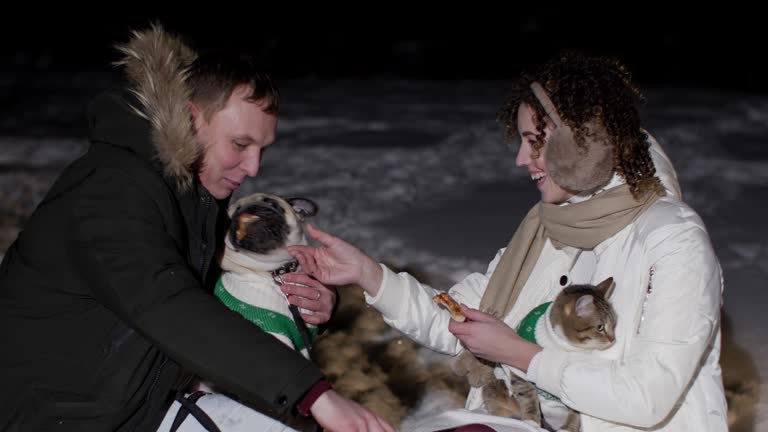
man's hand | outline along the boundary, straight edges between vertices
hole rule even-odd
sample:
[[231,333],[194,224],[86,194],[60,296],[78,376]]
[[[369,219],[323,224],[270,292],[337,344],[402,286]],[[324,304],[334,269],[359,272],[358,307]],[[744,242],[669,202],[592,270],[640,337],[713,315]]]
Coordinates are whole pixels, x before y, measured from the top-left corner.
[[335,289],[331,289],[315,279],[303,273],[289,273],[282,276],[284,283],[280,286],[283,293],[286,294],[289,302],[303,309],[309,310],[311,313],[300,312],[307,324],[320,325],[326,323],[330,318],[336,302],[337,296]]
[[371,432],[394,432],[395,430],[389,423],[364,407],[350,400],[345,398],[333,390],[329,390],[324,393],[315,401],[310,410],[316,421],[323,427],[330,432],[356,432],[360,431]]

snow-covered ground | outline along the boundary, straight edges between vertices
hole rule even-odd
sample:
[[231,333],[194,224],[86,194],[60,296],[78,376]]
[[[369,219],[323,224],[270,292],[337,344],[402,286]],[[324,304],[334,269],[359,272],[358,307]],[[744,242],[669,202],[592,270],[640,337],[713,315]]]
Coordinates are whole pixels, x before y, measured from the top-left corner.
[[[235,196],[258,190],[313,198],[321,207],[314,223],[359,245],[374,256],[394,264],[419,268],[442,288],[471,271],[482,271],[498,249],[507,243],[522,216],[538,198],[526,172],[514,166],[514,157],[494,119],[505,94],[505,81],[405,81],[372,79],[356,81],[290,81],[282,83],[283,103],[276,144],[267,152],[259,176],[243,185]],[[725,312],[729,329],[725,344],[732,358],[724,361],[743,381],[745,395],[751,385],[759,386],[759,401],[744,395],[746,417],[752,408],[756,413],[753,431],[768,430],[768,385],[757,380],[768,370],[768,335],[766,331],[768,303],[768,176],[768,96],[698,89],[652,88],[646,91],[648,103],[643,112],[647,127],[666,150],[677,169],[685,200],[702,215],[726,274]],[[2,112],[0,128],[0,255],[60,170],[86,148],[81,127],[84,98],[111,82],[100,74],[24,77],[0,75]]]

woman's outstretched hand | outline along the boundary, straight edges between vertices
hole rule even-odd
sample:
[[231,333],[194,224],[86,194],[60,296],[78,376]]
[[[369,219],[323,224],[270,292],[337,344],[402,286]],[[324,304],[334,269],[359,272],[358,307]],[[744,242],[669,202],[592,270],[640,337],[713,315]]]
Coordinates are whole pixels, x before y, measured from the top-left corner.
[[308,223],[307,228],[308,235],[318,241],[322,246],[297,245],[288,247],[288,252],[298,260],[303,272],[307,273],[322,283],[331,285],[358,284],[371,295],[377,295],[382,279],[382,270],[378,263],[359,249],[339,238],[318,229]]

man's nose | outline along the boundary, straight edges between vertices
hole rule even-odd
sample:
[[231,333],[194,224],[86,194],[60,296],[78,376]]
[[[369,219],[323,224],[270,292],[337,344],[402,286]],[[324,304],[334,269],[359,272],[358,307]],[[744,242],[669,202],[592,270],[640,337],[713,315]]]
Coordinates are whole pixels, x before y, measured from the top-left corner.
[[241,167],[246,173],[249,177],[255,177],[258,172],[260,164],[260,152],[246,158],[241,164]]

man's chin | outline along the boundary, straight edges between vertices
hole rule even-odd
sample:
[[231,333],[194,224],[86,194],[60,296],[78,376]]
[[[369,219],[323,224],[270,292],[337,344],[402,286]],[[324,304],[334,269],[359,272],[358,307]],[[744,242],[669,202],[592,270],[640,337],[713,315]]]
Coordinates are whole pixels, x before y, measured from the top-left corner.
[[225,199],[231,196],[233,192],[234,191],[230,189],[225,187],[220,187],[213,190],[208,190],[211,195],[218,200]]

